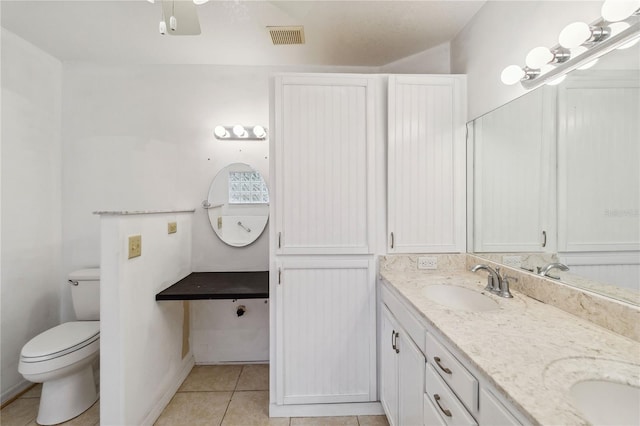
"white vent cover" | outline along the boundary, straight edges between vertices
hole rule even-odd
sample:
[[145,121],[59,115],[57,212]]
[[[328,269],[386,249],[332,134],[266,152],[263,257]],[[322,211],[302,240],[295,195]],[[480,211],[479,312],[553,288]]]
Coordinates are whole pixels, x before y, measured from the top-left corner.
[[304,30],[303,26],[270,26],[266,28],[269,30],[272,41],[274,45],[288,45],[303,44],[305,43]]

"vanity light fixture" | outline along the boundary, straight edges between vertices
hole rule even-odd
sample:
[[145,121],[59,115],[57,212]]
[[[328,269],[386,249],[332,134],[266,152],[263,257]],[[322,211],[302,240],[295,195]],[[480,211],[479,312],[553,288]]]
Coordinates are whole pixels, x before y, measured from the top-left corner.
[[231,126],[225,126],[219,125],[214,128],[214,134],[217,139],[222,140],[264,140],[267,136],[267,132],[266,128],[260,125],[250,126],[237,125]]
[[568,25],[561,31],[559,38],[559,44],[551,48],[542,46],[532,49],[527,55],[525,61],[526,66],[510,65],[503,70],[501,76],[502,82],[507,85],[513,85],[519,82],[527,90],[533,89],[543,84],[555,85],[563,81],[567,73],[577,69],[586,69],[594,65],[600,56],[612,50],[628,48],[640,41],[640,0],[619,1],[607,0],[602,9],[603,17],[593,23],[575,22]]

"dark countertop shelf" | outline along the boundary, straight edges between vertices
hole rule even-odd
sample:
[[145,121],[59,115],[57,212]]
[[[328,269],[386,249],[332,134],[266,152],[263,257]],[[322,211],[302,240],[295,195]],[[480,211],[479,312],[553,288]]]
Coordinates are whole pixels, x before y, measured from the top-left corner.
[[269,271],[260,271],[258,272],[194,272],[156,295],[156,300],[196,300],[219,299],[236,299],[269,298]]

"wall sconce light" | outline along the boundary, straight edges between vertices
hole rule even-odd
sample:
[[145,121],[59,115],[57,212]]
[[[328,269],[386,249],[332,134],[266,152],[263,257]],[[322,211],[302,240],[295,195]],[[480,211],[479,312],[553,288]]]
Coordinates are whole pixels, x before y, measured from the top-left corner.
[[551,48],[537,47],[531,50],[526,57],[525,62],[526,66],[511,65],[502,70],[501,81],[507,85],[512,85],[520,82],[525,89],[532,89],[544,84],[553,85],[561,83],[568,73],[576,69],[586,69],[594,65],[599,57],[615,49],[623,49],[631,46],[640,40],[640,0],[619,1],[615,0],[606,0],[602,7],[602,18],[590,25],[583,22],[575,22],[568,25],[562,30],[559,36],[559,44]]
[[267,131],[262,125],[248,126],[239,125],[229,126],[223,126],[219,125],[214,128],[214,134],[217,139],[222,140],[264,140],[267,136]]

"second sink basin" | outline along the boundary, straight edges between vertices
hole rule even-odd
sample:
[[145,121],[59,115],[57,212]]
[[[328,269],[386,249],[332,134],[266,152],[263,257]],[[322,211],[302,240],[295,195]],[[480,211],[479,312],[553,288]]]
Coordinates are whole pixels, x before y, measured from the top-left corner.
[[640,388],[634,386],[603,380],[590,380],[578,382],[570,388],[570,394],[575,405],[583,414],[587,420],[596,425],[640,425],[640,419]]
[[441,305],[454,309],[473,311],[484,311],[497,310],[499,307],[498,303],[494,300],[480,292],[457,286],[451,285],[431,285],[426,287],[422,291],[423,295],[433,301]]

